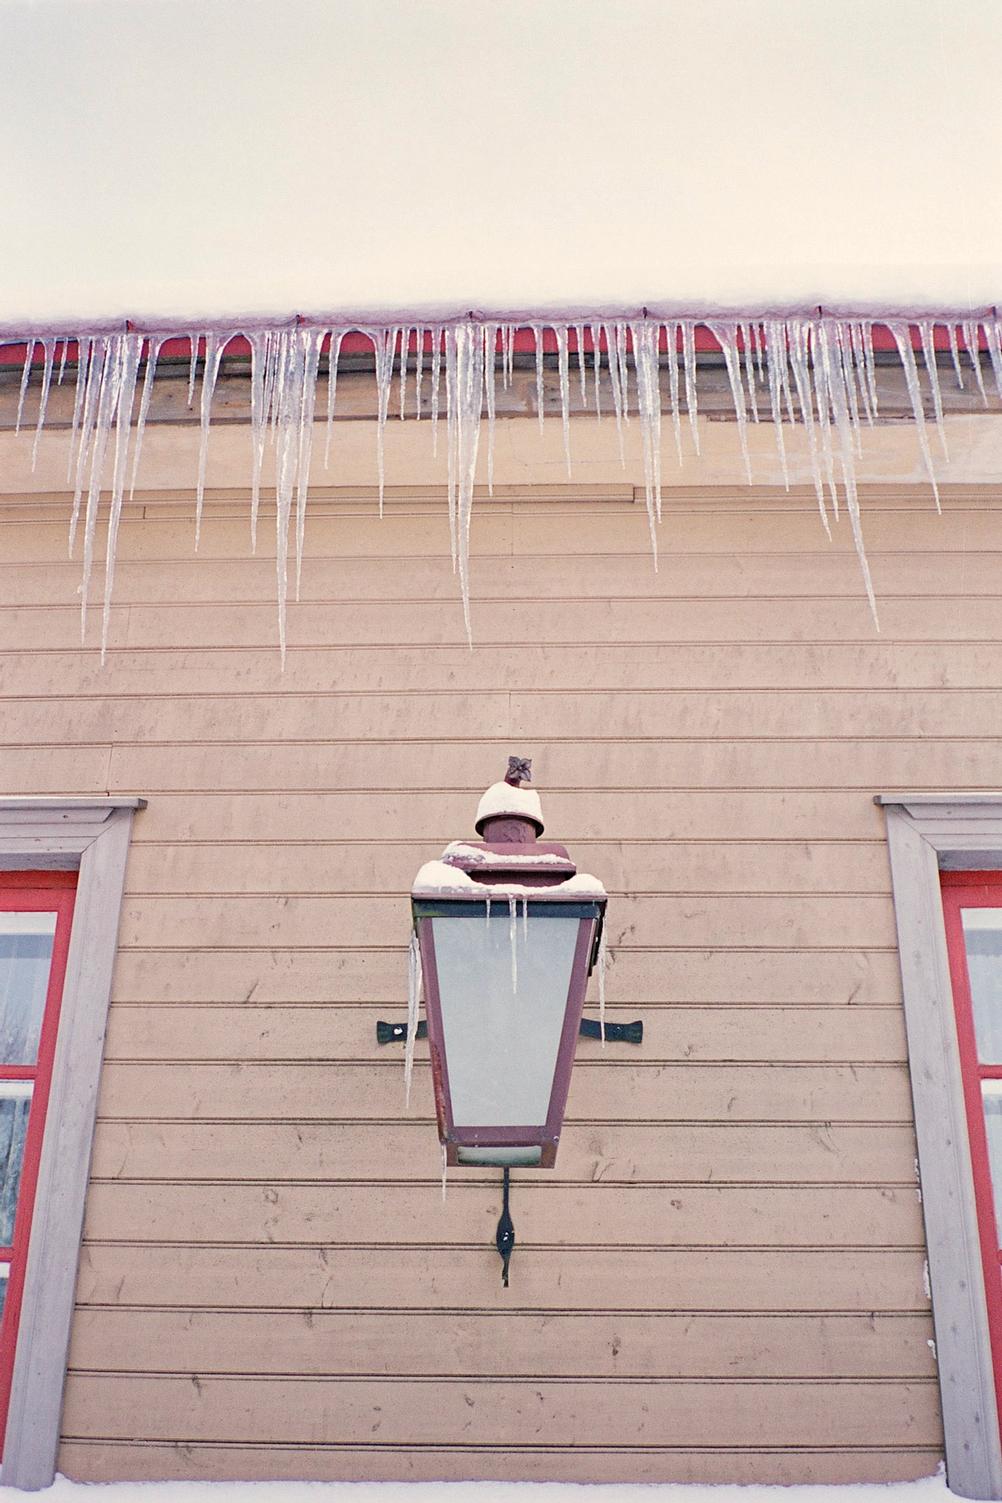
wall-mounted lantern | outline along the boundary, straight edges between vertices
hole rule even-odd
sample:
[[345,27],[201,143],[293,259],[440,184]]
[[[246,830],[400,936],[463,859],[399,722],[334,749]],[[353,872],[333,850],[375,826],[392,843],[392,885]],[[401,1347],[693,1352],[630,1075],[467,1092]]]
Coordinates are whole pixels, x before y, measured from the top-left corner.
[[[589,974],[599,953],[607,899],[601,881],[579,873],[564,846],[538,840],[544,829],[539,795],[528,787],[530,762],[510,757],[506,779],[486,790],[475,818],[480,841],[454,842],[418,872],[412,891],[412,911],[424,991],[430,1059],[439,1134],[447,1164],[503,1167],[505,1208],[496,1238],[504,1263],[504,1283],[514,1235],[507,1209],[509,1170],[513,1167],[552,1168],[556,1157]],[[640,1042],[641,1025],[603,1025],[586,1028],[589,1034]],[[405,1037],[406,1029],[382,1024],[381,1038]]]

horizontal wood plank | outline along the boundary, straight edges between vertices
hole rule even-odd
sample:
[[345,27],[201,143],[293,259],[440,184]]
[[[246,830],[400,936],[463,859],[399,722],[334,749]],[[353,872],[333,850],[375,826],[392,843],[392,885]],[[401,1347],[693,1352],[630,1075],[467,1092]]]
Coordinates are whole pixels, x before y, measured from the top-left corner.
[[[116,1003],[111,1009],[105,1049],[106,1060],[185,1061],[379,1060],[385,1063],[402,1060],[403,1046],[381,1045],[376,1041],[376,1022],[391,1010],[390,1022],[405,1021],[399,1001],[394,1008],[256,1004],[197,1006],[174,1002],[158,1005]],[[667,1008],[625,1002],[608,1010],[609,1021],[628,1021],[643,1008],[643,1060],[646,1065],[661,1061],[903,1062],[906,1057],[903,1017],[896,1008],[849,1007]],[[600,1058],[601,1045],[581,1037],[576,1050],[578,1063]],[[637,1051],[618,1049],[614,1059],[629,1063]],[[418,1040],[417,1058],[424,1058],[427,1045]]]
[[474,1315],[313,1311],[182,1311],[99,1307],[77,1311],[69,1360],[70,1370],[125,1372],[302,1374],[338,1376],[629,1377],[656,1379],[716,1376],[727,1378],[866,1377],[927,1378],[934,1375],[930,1316],[761,1316],[588,1314],[506,1315],[488,1321]]
[[684,1381],[656,1384],[622,1379],[615,1388],[605,1379],[596,1404],[597,1385],[560,1382],[401,1380],[390,1383],[361,1379],[311,1380],[75,1375],[67,1383],[62,1430],[67,1437],[87,1435],[121,1438],[257,1441],[271,1437],[303,1445],[326,1441],[434,1444],[448,1436],[475,1433],[479,1443],[499,1446],[531,1440],[552,1445],[571,1445],[585,1432],[593,1445],[660,1443],[668,1433],[678,1445],[858,1444],[902,1445],[938,1439],[938,1396],[933,1382],[853,1381],[703,1383]]
[[[517,1184],[520,1252],[527,1242],[540,1247],[618,1246],[632,1259],[640,1247],[699,1246],[719,1251],[737,1247],[922,1248],[924,1235],[917,1186],[853,1185],[796,1186],[687,1184],[669,1186],[543,1183],[521,1175]],[[85,1236],[92,1241],[271,1244],[410,1246],[419,1226],[437,1246],[469,1245],[496,1223],[501,1211],[499,1182],[452,1177],[445,1202],[430,1186],[395,1183],[392,1187],[344,1183],[201,1183],[92,1179],[87,1198]],[[800,1297],[817,1299],[817,1280],[804,1276]],[[746,1298],[744,1280],[733,1279],[732,1298]],[[680,1284],[672,1298],[679,1298],[697,1282]]]
[[[504,1290],[489,1222],[482,1245],[469,1249],[411,1246],[382,1248],[257,1246],[241,1247],[89,1244],[82,1253],[77,1290],[80,1305],[172,1306],[184,1310],[225,1307],[307,1310],[476,1310],[502,1314],[522,1310],[773,1311],[907,1312],[928,1315],[921,1250],[782,1251],[713,1249],[548,1249],[518,1242],[516,1283]],[[436,1210],[430,1195],[421,1225],[433,1232]],[[520,1214],[518,1231],[530,1240],[533,1226]]]
[[[901,1065],[847,1065],[659,1064],[592,1058],[579,1060],[573,1071],[565,1121],[802,1121],[806,1122],[857,1121],[911,1123],[911,1102],[907,1069]],[[248,1062],[159,1064],[108,1062],[103,1070],[99,1110],[105,1119],[202,1119],[359,1121],[405,1117],[403,1074],[398,1063],[350,1064],[301,1059],[291,1064]],[[430,1120],[434,1112],[431,1076],[426,1057],[416,1060],[409,1113]]]
[[[616,1183],[698,1183],[706,1181],[794,1184],[914,1184],[915,1144],[912,1127],[901,1125],[742,1125],[572,1124],[564,1129],[553,1179],[571,1182],[603,1179]],[[98,1121],[91,1172],[102,1178],[221,1180],[424,1180],[436,1184],[442,1172],[436,1134],[425,1120],[374,1124],[306,1123]],[[488,1171],[456,1171],[462,1177],[485,1178]]]

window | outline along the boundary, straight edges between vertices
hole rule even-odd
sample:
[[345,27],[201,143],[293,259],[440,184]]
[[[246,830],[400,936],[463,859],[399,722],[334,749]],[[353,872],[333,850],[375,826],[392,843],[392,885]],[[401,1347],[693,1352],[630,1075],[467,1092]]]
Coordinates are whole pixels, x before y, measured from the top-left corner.
[[906,1024],[949,1485],[956,1494],[983,1499],[1002,1499],[1002,1466],[997,1389],[1002,1390],[999,1244],[992,1201],[1002,1195],[1002,1030],[994,1002],[1002,1003],[1002,983],[993,955],[1002,958],[1002,900],[1002,794],[901,794],[877,797],[885,807]]
[[0,1435],[6,1418],[31,1226],[76,886],[75,872],[0,873],[0,1312]]
[[131,821],[143,801],[136,798],[0,798],[0,957],[5,956],[11,1014],[0,1000],[0,1167],[0,1220],[8,1216],[0,1262],[8,1265],[5,1311],[0,1326],[0,1367],[5,1413],[0,1483],[28,1489],[48,1487],[54,1474],[87,1179]]

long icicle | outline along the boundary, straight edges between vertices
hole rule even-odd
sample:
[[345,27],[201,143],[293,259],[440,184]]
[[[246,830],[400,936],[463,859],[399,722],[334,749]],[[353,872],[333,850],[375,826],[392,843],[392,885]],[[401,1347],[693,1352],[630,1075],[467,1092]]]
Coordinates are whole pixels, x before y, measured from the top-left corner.
[[116,566],[119,526],[125,489],[131,418],[143,341],[142,335],[130,332],[124,336],[121,360],[121,375],[115,419],[115,446],[113,472],[106,544],[106,559],[101,634],[101,663],[105,663],[107,656],[111,609]]

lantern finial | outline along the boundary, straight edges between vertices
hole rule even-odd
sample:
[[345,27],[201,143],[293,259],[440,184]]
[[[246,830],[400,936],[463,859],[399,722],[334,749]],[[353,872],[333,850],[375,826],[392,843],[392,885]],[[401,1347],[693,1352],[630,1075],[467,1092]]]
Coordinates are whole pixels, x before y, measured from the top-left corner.
[[523,758],[509,755],[508,762],[508,769],[504,779],[506,783],[516,787],[523,783],[528,783],[532,782],[531,773],[532,762],[530,758]]

